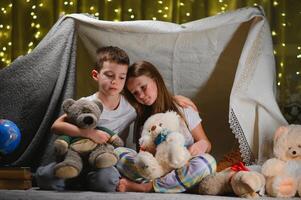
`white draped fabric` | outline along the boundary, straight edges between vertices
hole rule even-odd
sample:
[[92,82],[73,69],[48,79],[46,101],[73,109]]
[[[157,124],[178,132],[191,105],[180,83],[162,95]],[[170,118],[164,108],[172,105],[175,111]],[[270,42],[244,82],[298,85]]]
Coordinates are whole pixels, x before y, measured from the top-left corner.
[[140,60],[146,60],[152,62],[160,71],[168,87],[173,94],[180,94],[189,97],[198,105],[206,132],[213,144],[213,154],[219,159],[224,154],[235,147],[234,134],[238,141],[240,149],[245,162],[249,164],[254,162],[261,163],[272,154],[272,139],[275,129],[280,125],[287,124],[278,107],[275,96],[276,89],[275,80],[275,64],[270,29],[267,21],[261,8],[253,7],[230,12],[180,25],[171,23],[156,21],[143,21],[115,22],[101,21],[82,14],[74,14],[66,16],[76,20],[76,30],[79,40],[77,55],[77,96],[83,96],[93,93],[95,89],[89,77],[90,70],[89,66],[94,62],[95,52],[98,47],[109,45],[118,46],[126,50],[130,57],[131,63]]

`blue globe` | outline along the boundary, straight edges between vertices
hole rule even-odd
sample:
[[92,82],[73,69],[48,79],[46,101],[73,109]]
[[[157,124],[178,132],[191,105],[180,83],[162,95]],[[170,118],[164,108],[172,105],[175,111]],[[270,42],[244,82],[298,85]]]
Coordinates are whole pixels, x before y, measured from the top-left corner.
[[15,123],[9,120],[4,119],[0,119],[0,153],[5,155],[8,154],[12,153],[17,147],[19,144],[21,140],[21,134],[19,129]]

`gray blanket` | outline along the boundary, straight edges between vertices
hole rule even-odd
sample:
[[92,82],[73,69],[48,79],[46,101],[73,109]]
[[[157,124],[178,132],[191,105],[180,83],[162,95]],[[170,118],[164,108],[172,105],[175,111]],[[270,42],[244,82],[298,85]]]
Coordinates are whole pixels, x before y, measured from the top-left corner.
[[4,119],[8,119],[16,123],[20,129],[22,136],[21,144],[13,154],[2,157],[1,163],[24,166],[30,166],[35,167],[40,164],[40,158],[44,153],[45,147],[49,142],[51,134],[49,130],[52,123],[58,115],[61,105],[63,99],[74,96],[75,70],[76,40],[75,33],[75,22],[71,19],[59,20],[39,44],[30,54],[18,58],[8,67],[0,71],[0,118]]

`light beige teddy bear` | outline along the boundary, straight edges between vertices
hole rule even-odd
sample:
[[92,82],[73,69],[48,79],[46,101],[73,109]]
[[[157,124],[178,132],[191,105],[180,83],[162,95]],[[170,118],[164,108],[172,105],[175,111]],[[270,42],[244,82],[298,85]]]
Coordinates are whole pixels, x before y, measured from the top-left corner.
[[264,195],[265,184],[265,180],[264,176],[260,173],[245,166],[241,163],[240,163],[227,168],[220,172],[207,176],[200,182],[199,187],[199,193],[209,195],[221,195],[234,194],[240,197],[251,198],[256,198],[260,196]]
[[177,112],[169,111],[164,113],[158,113],[148,118],[143,127],[141,137],[139,140],[140,146],[146,149],[151,149],[155,148],[156,152],[154,156],[149,152],[145,151],[140,151],[135,159],[135,162],[139,171],[140,175],[145,178],[152,180],[156,178],[160,177],[166,174],[172,170],[182,167],[186,164],[191,157],[191,155],[188,150],[185,146],[185,140],[183,135],[178,131],[180,126],[180,118]]
[[290,125],[279,127],[276,131],[274,137],[274,147],[273,149],[275,157],[268,160],[263,164],[262,168],[262,172],[266,177],[266,191],[269,196],[278,197],[294,197],[298,193],[301,197],[301,125]]

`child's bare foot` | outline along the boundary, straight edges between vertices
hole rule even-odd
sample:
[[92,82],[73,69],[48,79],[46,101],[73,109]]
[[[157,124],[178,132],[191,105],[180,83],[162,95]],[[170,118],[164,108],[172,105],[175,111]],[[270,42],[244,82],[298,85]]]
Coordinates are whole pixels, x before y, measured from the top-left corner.
[[117,191],[122,192],[149,192],[153,191],[152,183],[151,182],[145,183],[136,183],[127,179],[123,178],[122,179],[121,178],[117,187]]

